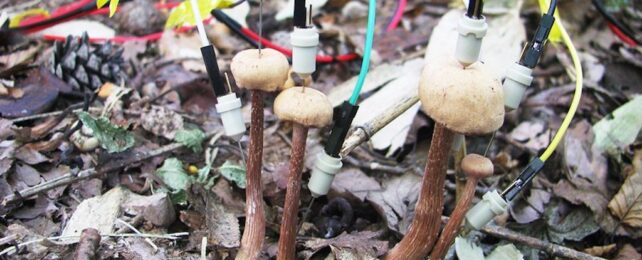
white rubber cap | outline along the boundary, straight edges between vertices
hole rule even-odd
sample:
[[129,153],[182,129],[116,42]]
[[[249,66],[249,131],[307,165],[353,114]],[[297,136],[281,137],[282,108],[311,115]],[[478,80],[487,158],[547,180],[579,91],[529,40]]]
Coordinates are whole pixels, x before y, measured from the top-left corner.
[[329,190],[335,175],[342,168],[342,163],[340,158],[336,158],[326,154],[327,153],[323,152],[318,155],[312,171],[308,187],[313,197],[318,197],[323,196],[327,194]]
[[480,229],[488,223],[495,217],[505,212],[507,208],[508,204],[507,203],[496,190],[485,193],[481,201],[468,211],[465,217],[465,222],[466,228],[478,230]]
[[313,73],[316,69],[316,63],[317,47],[319,43],[319,35],[317,29],[313,27],[303,28],[295,27],[291,35],[291,43],[293,47],[292,64],[292,71],[299,74],[308,75]]
[[464,14],[459,21],[458,28],[459,35],[456,46],[455,57],[462,65],[467,66],[475,62],[479,59],[479,55],[483,38],[486,34],[488,27],[484,16],[480,19],[474,19],[469,17]]
[[236,97],[235,93],[231,93],[224,96],[218,97],[218,103],[216,106],[217,111],[221,117],[222,122],[226,135],[237,141],[245,134],[246,128],[243,118],[241,108],[242,104],[240,99]]
[[508,68],[505,79],[503,83],[504,94],[505,104],[506,109],[513,110],[518,108],[523,98],[525,92],[527,88],[531,85],[533,78],[531,75],[533,70],[517,63],[515,63]]

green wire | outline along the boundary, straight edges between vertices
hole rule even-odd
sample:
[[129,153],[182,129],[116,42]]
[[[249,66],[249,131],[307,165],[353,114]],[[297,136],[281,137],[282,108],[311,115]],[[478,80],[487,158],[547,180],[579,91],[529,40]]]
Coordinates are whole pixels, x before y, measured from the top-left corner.
[[359,95],[364,84],[367,73],[368,73],[371,54],[374,38],[375,25],[376,13],[376,0],[370,0],[368,10],[369,8],[367,29],[365,46],[364,47],[364,54],[360,71],[357,82],[349,102],[352,105],[356,105]]

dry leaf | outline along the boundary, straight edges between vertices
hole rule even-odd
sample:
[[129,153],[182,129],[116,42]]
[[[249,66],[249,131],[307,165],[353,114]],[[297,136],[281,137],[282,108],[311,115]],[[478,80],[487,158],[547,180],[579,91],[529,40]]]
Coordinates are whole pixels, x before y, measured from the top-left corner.
[[617,255],[615,259],[620,260],[642,259],[642,254],[639,253],[633,246],[629,244],[625,244],[620,250]]
[[388,249],[388,242],[375,239],[380,236],[381,233],[369,231],[363,231],[361,232],[355,232],[350,234],[344,233],[332,239],[325,239],[319,238],[310,240],[305,243],[305,247],[317,251],[328,246],[343,249],[353,249],[352,253],[362,257],[370,258],[380,256],[386,253]]
[[401,176],[390,179],[383,184],[384,189],[378,192],[374,191],[370,192],[366,199],[378,212],[385,221],[389,229],[400,233],[405,234],[414,216],[414,209],[422,183],[422,178],[410,173]]
[[363,202],[370,191],[381,191],[381,186],[378,181],[368,176],[357,168],[348,168],[336,175],[331,187],[333,192],[337,192],[339,196],[345,197],[348,196],[356,197],[359,201]]
[[600,246],[596,246],[584,249],[584,253],[585,252],[594,256],[604,256],[610,254],[615,251],[617,247],[616,244],[608,244],[610,245]]
[[642,227],[642,172],[636,172],[636,173],[628,177],[622,185],[619,191],[609,203],[608,207],[613,214],[623,223],[636,228]]
[[146,130],[158,136],[162,136],[168,139],[173,140],[178,130],[183,129],[184,123],[182,117],[175,112],[171,110],[164,107],[158,106],[152,106],[150,110],[145,112],[141,114],[141,126]]

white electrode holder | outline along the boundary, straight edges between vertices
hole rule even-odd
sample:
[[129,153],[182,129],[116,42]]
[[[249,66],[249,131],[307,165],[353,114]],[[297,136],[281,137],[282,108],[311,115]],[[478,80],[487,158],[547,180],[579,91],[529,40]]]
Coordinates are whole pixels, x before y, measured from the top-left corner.
[[474,19],[463,14],[461,19],[459,21],[457,30],[458,30],[459,35],[456,46],[455,57],[462,65],[467,66],[474,63],[478,60],[483,37],[486,35],[488,27],[484,15],[479,19]]
[[313,197],[318,197],[326,195],[329,191],[330,187],[335,176],[341,168],[342,166],[341,158],[336,158],[329,155],[324,152],[319,153],[315,162],[308,185],[308,187]]
[[506,212],[508,204],[496,190],[487,192],[483,197],[481,201],[468,211],[465,217],[465,224],[466,228],[471,229],[479,230],[497,216]]
[[237,97],[235,93],[232,92],[228,94],[217,98],[218,102],[216,106],[217,111],[221,117],[222,122],[226,135],[237,141],[245,134],[246,128],[241,109],[242,105],[240,98]]
[[314,26],[302,28],[296,26],[291,34],[292,53],[293,51],[292,60],[292,71],[299,74],[308,75],[312,74],[316,69],[316,63],[317,47],[319,43],[319,34],[316,28]]
[[518,108],[522,100],[526,90],[531,84],[533,79],[532,74],[532,69],[517,63],[515,63],[509,67],[506,73],[506,77],[503,84],[505,107],[508,110],[513,110]]

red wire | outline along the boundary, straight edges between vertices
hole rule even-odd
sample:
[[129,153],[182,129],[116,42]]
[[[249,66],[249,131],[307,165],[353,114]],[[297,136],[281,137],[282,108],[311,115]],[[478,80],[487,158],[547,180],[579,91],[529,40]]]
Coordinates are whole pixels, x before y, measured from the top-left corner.
[[386,32],[389,32],[397,28],[403,16],[404,11],[407,3],[407,0],[398,0],[400,1],[395,13],[390,23],[386,29]]
[[636,47],[638,45],[635,40],[631,38],[625,34],[618,28],[613,24],[609,22],[607,22],[607,25],[613,33],[625,43],[630,46],[632,47]]
[[[112,41],[116,43],[123,43],[129,41],[157,41],[163,36],[163,31],[142,36],[116,36],[112,38],[102,38],[94,37],[89,39],[90,43]],[[66,14],[80,8],[92,0],[83,0],[78,2],[61,7],[54,11],[50,17],[33,17],[28,20],[24,20],[21,24],[22,26],[41,21],[47,18],[51,18]],[[290,57],[292,56],[292,51],[286,48],[261,37],[247,27],[240,30],[249,37],[256,41],[260,41],[265,46],[276,50]],[[316,61],[322,63],[328,63],[336,61],[341,62],[349,61],[358,58],[358,54],[352,53],[335,56],[321,55],[316,55]],[[109,8],[101,8],[73,16],[60,22],[71,20],[83,16],[90,15],[109,14]],[[155,7],[159,9],[170,9],[177,6],[180,2],[173,2],[175,3],[157,4]],[[64,41],[66,37],[54,35],[43,35],[44,40],[57,41]],[[26,32],[31,33],[45,29],[54,24],[49,24],[32,29]],[[184,32],[193,29],[193,26],[185,26],[175,30],[178,32]],[[396,12],[403,14],[403,7],[400,5],[401,12]],[[402,0],[404,8],[406,0]],[[394,23],[396,28],[399,21]],[[205,21],[211,21],[210,17]]]

